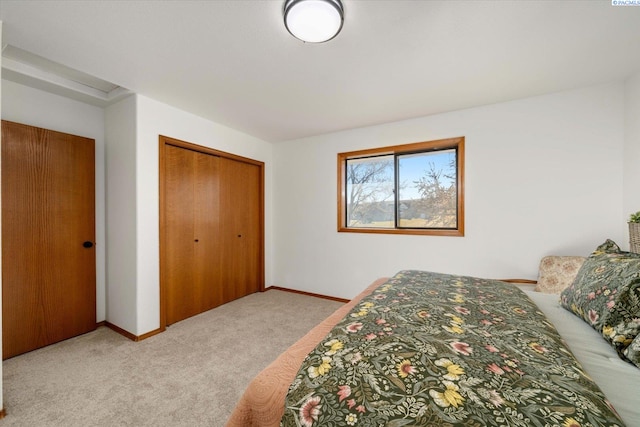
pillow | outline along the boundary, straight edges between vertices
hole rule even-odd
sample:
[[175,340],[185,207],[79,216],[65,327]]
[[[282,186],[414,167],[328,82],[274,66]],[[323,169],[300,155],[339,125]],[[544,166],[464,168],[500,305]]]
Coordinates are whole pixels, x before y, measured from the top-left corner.
[[630,345],[624,349],[623,354],[627,359],[640,368],[640,334],[634,338],[634,339]]
[[607,240],[594,251],[585,261],[572,284],[561,293],[561,302],[562,306],[582,318],[607,339],[622,358],[626,358],[623,352],[640,332],[640,254],[624,252],[611,240]]
[[550,294],[560,294],[560,292],[572,284],[579,270],[586,258],[579,256],[547,256],[542,258],[540,263],[538,280],[534,291]]

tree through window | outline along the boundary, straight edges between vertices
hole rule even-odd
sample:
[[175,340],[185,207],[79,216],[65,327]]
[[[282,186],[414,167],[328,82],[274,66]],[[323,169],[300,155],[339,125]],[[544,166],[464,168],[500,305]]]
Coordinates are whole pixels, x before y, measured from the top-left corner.
[[463,174],[464,170],[464,137],[456,138],[339,154],[339,231],[415,234],[426,234],[464,236]]

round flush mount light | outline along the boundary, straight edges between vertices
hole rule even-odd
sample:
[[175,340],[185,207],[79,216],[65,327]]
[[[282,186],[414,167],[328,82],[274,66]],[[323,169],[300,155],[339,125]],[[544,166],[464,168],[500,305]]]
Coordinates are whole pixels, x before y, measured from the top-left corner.
[[293,36],[304,42],[315,43],[321,43],[333,39],[340,31],[343,25],[344,13],[343,6],[340,0],[286,0],[284,7],[284,22],[287,29]]

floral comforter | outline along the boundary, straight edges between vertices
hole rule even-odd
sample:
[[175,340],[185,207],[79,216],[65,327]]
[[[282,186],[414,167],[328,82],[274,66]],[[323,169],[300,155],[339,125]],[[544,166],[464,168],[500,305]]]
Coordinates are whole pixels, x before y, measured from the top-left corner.
[[562,341],[556,330],[528,297],[515,286],[498,281],[417,271],[402,271],[360,302],[306,358],[288,392],[281,426],[368,426],[552,426],[575,427],[624,425],[595,383],[586,374]]

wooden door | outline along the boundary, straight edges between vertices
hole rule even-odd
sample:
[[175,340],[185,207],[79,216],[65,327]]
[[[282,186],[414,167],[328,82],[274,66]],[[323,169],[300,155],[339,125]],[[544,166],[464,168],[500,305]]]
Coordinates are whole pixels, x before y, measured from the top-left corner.
[[94,140],[53,131],[10,122],[2,121],[1,157],[2,165],[2,285],[3,359],[94,330],[96,326],[95,194]]
[[161,327],[171,324],[235,299],[264,289],[264,163],[171,138],[160,136],[160,267]]
[[222,254],[223,296],[224,301],[228,302],[260,290],[262,286],[262,227],[261,223],[262,201],[262,173],[261,168],[257,165],[245,162],[222,158],[220,162],[220,204],[224,207],[221,212],[221,239],[225,250]]
[[222,304],[222,293],[220,283],[219,255],[220,251],[219,233],[218,168],[218,157],[170,145],[166,145],[164,153],[164,242],[163,273],[166,303],[166,324],[171,324],[208,310]]

